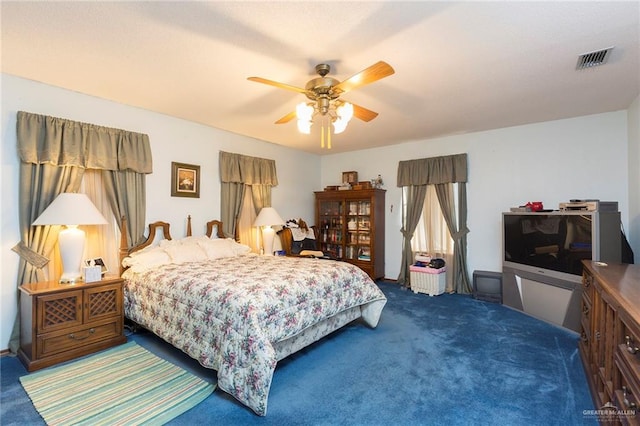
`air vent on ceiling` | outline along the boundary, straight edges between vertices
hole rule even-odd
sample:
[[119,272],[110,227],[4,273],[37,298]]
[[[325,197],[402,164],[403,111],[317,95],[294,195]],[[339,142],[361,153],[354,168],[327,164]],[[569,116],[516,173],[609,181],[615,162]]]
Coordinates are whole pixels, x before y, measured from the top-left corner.
[[577,70],[581,70],[586,69],[605,64],[609,58],[611,52],[613,48],[613,46],[606,49],[596,51],[583,54],[578,57],[578,61],[576,67]]

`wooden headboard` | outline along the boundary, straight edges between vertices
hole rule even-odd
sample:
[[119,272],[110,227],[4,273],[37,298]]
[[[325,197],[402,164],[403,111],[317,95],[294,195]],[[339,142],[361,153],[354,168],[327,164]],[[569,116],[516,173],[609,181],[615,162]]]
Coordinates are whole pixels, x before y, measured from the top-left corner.
[[222,229],[223,225],[223,222],[218,220],[213,220],[206,223],[206,233],[207,237],[211,238],[213,231],[214,227],[217,227],[217,232],[216,234],[218,238],[226,238],[224,234]]
[[[162,237],[168,240],[172,239],[170,232],[170,224],[163,221],[156,221],[148,225],[148,236],[143,242],[130,248],[128,247],[127,230],[127,221],[124,215],[121,219],[121,234],[119,254],[119,261],[120,275],[124,272],[125,268],[121,265],[124,258],[135,252],[143,249],[152,244],[156,237],[157,231],[160,227],[162,230]],[[210,238],[214,231],[215,226],[217,230],[216,234],[218,238],[226,238],[223,232],[223,222],[218,220],[212,220],[206,223],[206,235]],[[187,216],[187,228],[186,237],[192,236],[191,216]]]
[[[125,269],[122,265],[124,258],[135,252],[143,249],[152,244],[155,239],[158,228],[162,228],[162,235],[164,239],[172,240],[170,233],[170,224],[162,221],[157,221],[149,224],[148,227],[149,232],[147,238],[141,243],[133,247],[129,248],[127,234],[128,234],[127,221],[125,215],[121,219],[121,234],[119,254],[119,262],[120,276],[124,271]],[[191,217],[188,216],[187,234],[190,235],[191,229]]]

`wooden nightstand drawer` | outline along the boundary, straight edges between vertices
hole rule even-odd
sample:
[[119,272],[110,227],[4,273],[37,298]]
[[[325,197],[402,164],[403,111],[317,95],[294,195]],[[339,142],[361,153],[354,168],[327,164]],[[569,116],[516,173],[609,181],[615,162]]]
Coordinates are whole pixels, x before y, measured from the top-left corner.
[[37,336],[37,358],[53,355],[62,352],[84,347],[101,341],[110,339],[122,335],[122,327],[118,318],[113,321],[89,327],[82,327],[69,330],[62,332],[53,333]]

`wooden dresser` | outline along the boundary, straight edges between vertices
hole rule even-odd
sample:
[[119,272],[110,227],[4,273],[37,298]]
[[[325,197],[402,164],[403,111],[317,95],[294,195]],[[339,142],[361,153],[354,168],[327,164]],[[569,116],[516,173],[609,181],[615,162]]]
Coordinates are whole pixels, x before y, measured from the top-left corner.
[[124,324],[123,297],[123,279],[118,277],[107,277],[100,281],[89,283],[71,284],[61,284],[55,281],[24,284],[20,287],[21,327],[20,347],[18,357],[30,372],[126,342],[123,330]]
[[579,343],[579,349],[598,416],[601,423],[616,422],[632,425],[640,425],[640,415],[637,411],[640,400],[640,265],[635,265],[584,261],[581,327],[581,337]]

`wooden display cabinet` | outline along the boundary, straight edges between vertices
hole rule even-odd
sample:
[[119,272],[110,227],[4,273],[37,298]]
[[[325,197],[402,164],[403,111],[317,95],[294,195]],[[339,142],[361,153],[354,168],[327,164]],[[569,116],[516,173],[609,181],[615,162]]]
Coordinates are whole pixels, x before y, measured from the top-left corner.
[[96,282],[75,284],[64,284],[54,281],[24,284],[20,287],[21,327],[20,347],[18,357],[30,372],[127,342],[124,335],[123,278],[111,277]]
[[316,228],[318,236],[318,248],[330,257],[357,265],[362,269],[373,279],[384,278],[384,262],[385,248],[384,244],[385,222],[385,190],[379,189],[365,189],[361,190],[339,190],[315,192],[316,202]]
[[584,260],[581,330],[579,349],[600,423],[620,423],[624,425],[640,425],[640,416],[637,411],[640,400],[640,314],[640,266],[615,263],[604,263]]

